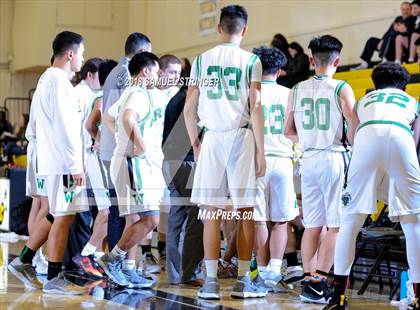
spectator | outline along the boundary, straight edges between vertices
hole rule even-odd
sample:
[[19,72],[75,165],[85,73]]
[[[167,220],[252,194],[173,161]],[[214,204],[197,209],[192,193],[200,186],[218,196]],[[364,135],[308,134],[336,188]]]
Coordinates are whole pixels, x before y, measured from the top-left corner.
[[29,114],[22,114],[17,125],[17,129],[15,133],[7,132],[2,132],[1,138],[3,141],[7,137],[8,141],[4,149],[4,154],[7,158],[7,163],[12,164],[13,162],[13,155],[19,155],[26,154],[26,149],[28,141],[26,140],[25,135],[26,128],[28,124],[29,118]]
[[[3,136],[4,131],[5,132],[9,132],[9,133],[13,131],[11,124],[8,121],[6,117],[6,112],[4,111],[0,111],[0,136]],[[3,140],[2,138],[1,140]]]
[[273,47],[277,48],[286,56],[288,60],[290,59],[289,48],[288,50],[289,46],[287,39],[281,34],[279,33],[275,35],[274,36],[271,42],[271,47]]
[[417,51],[418,64],[420,65],[420,36],[415,42],[415,44]]
[[364,49],[361,56],[362,61],[360,65],[352,69],[353,70],[365,69],[371,66],[371,59],[375,51],[379,51],[379,56],[383,62],[385,61],[394,60],[395,56],[395,40],[396,36],[400,33],[405,33],[412,23],[413,23],[414,19],[411,14],[411,7],[409,2],[403,2],[400,7],[401,12],[401,16],[396,17],[391,25],[387,31],[381,39],[374,37],[369,38],[365,45]]
[[[412,15],[414,19],[408,23],[407,24],[407,35],[401,34],[396,37],[395,44],[395,48],[396,57],[395,62],[401,64],[404,50],[408,50],[408,63],[412,63],[415,61],[416,51],[416,47],[415,42],[420,36],[420,0],[414,0],[411,4]],[[409,26],[413,26],[412,30]]]
[[288,65],[286,70],[281,70],[280,77],[277,79],[277,83],[281,85],[286,87],[291,88],[296,84],[307,79],[309,75],[309,71],[310,67],[309,57],[305,54],[303,49],[297,42],[293,42],[288,46],[288,51],[290,56]]

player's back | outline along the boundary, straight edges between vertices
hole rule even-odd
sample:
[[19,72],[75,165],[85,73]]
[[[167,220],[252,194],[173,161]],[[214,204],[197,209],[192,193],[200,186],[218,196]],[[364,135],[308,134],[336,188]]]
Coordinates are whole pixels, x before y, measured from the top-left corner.
[[299,139],[299,143],[302,147],[304,151],[317,150],[346,151],[342,141],[344,133],[344,122],[341,109],[340,92],[345,83],[344,81],[336,80],[326,76],[319,76],[315,75],[314,77],[299,83],[292,88],[293,98],[294,119]]
[[411,133],[411,124],[419,113],[419,105],[416,99],[410,96],[402,90],[394,88],[387,88],[373,91],[366,95],[357,103],[356,110],[357,115],[360,122],[359,129],[360,129],[369,125],[384,125],[397,126],[405,129]]
[[[198,113],[199,118],[202,125],[211,130],[220,131],[226,131],[236,129],[248,125],[250,119],[249,104],[249,92],[250,82],[254,80],[260,82],[261,69],[261,65],[257,56],[240,48],[239,45],[232,43],[224,43],[213,48],[198,56],[193,63],[191,77],[199,83],[200,94],[199,98]],[[210,79],[218,79],[218,83],[214,83],[214,85],[207,85]]]
[[286,87],[279,85],[274,81],[267,81],[263,80],[261,83],[261,99],[264,117],[264,135],[265,155],[275,155],[279,156],[290,157],[293,155],[292,148],[292,142],[284,136],[285,115],[290,89]]

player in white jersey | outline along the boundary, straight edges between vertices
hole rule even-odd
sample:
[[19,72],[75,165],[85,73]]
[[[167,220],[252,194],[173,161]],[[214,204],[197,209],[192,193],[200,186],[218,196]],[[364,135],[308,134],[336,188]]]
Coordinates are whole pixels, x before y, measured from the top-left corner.
[[[82,80],[75,88],[78,95],[82,113],[82,124],[84,164],[87,178],[86,181],[89,194],[93,193],[95,201],[90,201],[89,206],[96,205],[98,211],[92,229],[92,235],[86,244],[82,244],[83,248],[80,254],[72,258],[74,263],[78,265],[85,273],[101,278],[102,275],[94,259],[103,255],[103,242],[106,237],[109,211],[108,209],[111,204],[108,191],[107,178],[102,162],[99,158],[99,141],[96,147],[92,146],[95,140],[99,136],[98,123],[101,119],[102,97],[101,85],[100,81],[104,82],[107,76],[113,67],[108,66],[100,72],[100,66],[109,60],[104,61],[98,58],[93,58],[86,61],[81,70],[81,76]],[[80,229],[90,229],[92,218],[91,214],[87,214],[82,217],[78,218],[77,224]],[[97,112],[91,115],[94,110],[99,113],[99,118]],[[117,62],[113,61],[115,66]]]
[[[163,131],[164,115],[166,107],[171,98],[180,90],[178,86],[181,70],[181,62],[175,55],[164,55],[159,58],[159,79],[156,87],[150,90],[153,100],[153,112],[152,119],[150,123],[156,135],[153,146],[148,147],[150,152],[152,152],[157,165],[153,165],[156,174],[165,173],[162,169],[163,156],[162,147]],[[169,207],[170,207],[167,190],[165,189],[161,196],[163,197],[160,209],[160,217],[159,224],[157,228],[158,232],[158,243],[157,245],[159,257],[159,262],[156,261],[151,251],[152,232],[141,242],[141,246],[143,254],[142,263],[139,267],[143,271],[149,273],[156,273],[166,268],[166,237],[168,222]],[[153,152],[150,148],[153,147]]]
[[[48,213],[48,202],[46,190],[46,181],[45,177],[38,174],[37,172],[36,149],[36,138],[34,118],[31,114],[33,113],[31,108],[29,121],[26,129],[25,136],[28,141],[27,150],[27,160],[26,183],[26,196],[31,197],[32,198],[32,202],[28,220],[28,230],[30,236],[35,228],[35,224],[41,221]],[[47,263],[42,253],[42,247],[36,253],[32,263],[36,270],[37,274],[47,274]]]
[[[237,242],[238,246],[238,278],[231,292],[231,296],[243,298],[266,296],[267,290],[258,287],[251,281],[249,273],[254,231],[254,221],[248,217],[256,203],[256,177],[263,176],[265,172],[263,117],[260,99],[261,63],[256,55],[242,49],[238,46],[248,29],[247,24],[248,15],[244,7],[232,5],[222,8],[218,30],[222,43],[196,57],[192,65],[191,76],[197,83],[189,87],[184,110],[185,120],[197,165],[193,186],[191,201],[200,205],[206,218],[204,225],[204,247],[206,270],[206,282],[198,293],[199,298],[220,299],[220,289],[217,279],[217,272],[220,244],[220,226],[221,218],[217,209],[224,209],[229,192],[235,211],[239,211]],[[197,119],[206,130],[202,143],[198,140]],[[251,123],[252,129],[247,128]]]
[[[14,259],[8,266],[9,270],[30,288],[43,288],[44,293],[65,294],[72,295],[85,293],[86,289],[77,286],[68,281],[62,272],[62,262],[67,242],[69,229],[75,213],[86,211],[87,203],[79,199],[82,195],[81,187],[85,181],[83,170],[81,132],[75,124],[80,124],[77,98],[69,79],[72,73],[79,71],[82,65],[84,49],[83,38],[78,34],[65,30],[57,35],[53,43],[54,59],[53,66],[47,69],[40,79],[32,100],[32,113],[37,143],[37,163],[39,175],[46,175],[47,191],[49,206],[49,214],[38,225],[18,258]],[[48,244],[48,271],[47,280],[42,284],[35,276],[31,263],[36,252],[46,240]]]
[[[354,114],[353,108],[355,100],[351,87],[343,81],[332,79],[340,60],[340,54],[343,44],[337,39],[329,35],[325,35],[311,40],[309,47],[312,53],[311,62],[315,69],[315,76],[294,86],[291,91],[287,114],[286,135],[296,139],[296,134],[303,152],[301,179],[303,221],[305,226],[302,242],[302,258],[305,275],[305,280],[300,297],[302,301],[319,303],[327,303],[331,294],[326,278],[332,266],[335,241],[340,223],[341,195],[345,179],[345,168],[347,164],[345,141],[344,118],[348,123],[347,139],[352,142],[357,119]],[[329,228],[324,239],[320,239],[323,227]]]
[[388,205],[390,218],[395,221],[400,221],[406,239],[407,259],[410,270],[410,278],[413,283],[416,299],[412,309],[420,309],[420,171],[411,128],[415,120],[419,121],[420,106],[416,99],[403,92],[410,77],[406,69],[395,63],[385,63],[376,67],[371,74],[376,90],[363,97],[357,104],[355,109],[360,122],[354,141],[352,153],[352,159],[348,173],[348,183],[343,195],[343,216],[337,240],[334,261],[334,291],[333,298],[327,309],[345,309],[345,292],[349,273],[354,259],[356,238],[368,214],[376,213],[378,199],[386,201]]
[[[276,80],[287,63],[287,58],[281,51],[275,48],[261,47],[252,50],[261,60],[263,71],[261,86],[261,101],[263,106],[264,120],[264,146],[266,161],[266,175],[257,179],[257,205],[254,211],[256,234],[255,247],[258,270],[266,286],[275,288],[282,279],[281,268],[287,241],[287,222],[295,218],[300,214],[297,206],[293,180],[293,157],[292,142],[284,136],[285,115],[290,89],[277,84]],[[268,228],[269,223],[271,234]]]
[[117,144],[111,163],[111,177],[117,193],[120,216],[124,216],[126,220],[125,228],[121,238],[109,254],[106,254],[97,260],[112,281],[121,286],[128,286],[140,288],[149,288],[155,286],[155,281],[139,275],[135,268],[127,269],[122,269],[122,265],[125,259],[135,260],[136,252],[131,249],[137,249],[137,245],[159,222],[159,205],[163,190],[162,183],[163,176],[160,171],[160,176],[153,173],[154,159],[147,146],[152,145],[154,137],[150,128],[153,110],[152,97],[146,88],[154,86],[159,68],[157,56],[146,51],[135,55],[130,61],[128,68],[133,79],[133,86],[126,89],[120,98],[108,111],[104,119],[107,126],[112,130],[112,119],[115,119],[115,136]]

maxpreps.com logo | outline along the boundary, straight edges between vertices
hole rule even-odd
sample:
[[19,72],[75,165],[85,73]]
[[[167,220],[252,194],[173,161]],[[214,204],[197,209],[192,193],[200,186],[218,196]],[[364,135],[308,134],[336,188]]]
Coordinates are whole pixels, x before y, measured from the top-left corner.
[[352,198],[350,194],[351,193],[345,192],[342,196],[342,202],[344,207],[348,206],[348,205],[350,202]]

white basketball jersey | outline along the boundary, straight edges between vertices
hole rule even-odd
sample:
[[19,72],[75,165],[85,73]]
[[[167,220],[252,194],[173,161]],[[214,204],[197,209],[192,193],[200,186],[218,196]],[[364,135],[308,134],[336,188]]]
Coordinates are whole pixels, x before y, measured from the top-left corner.
[[360,121],[359,129],[368,125],[375,124],[395,125],[403,128],[407,130],[411,133],[411,126],[415,119],[419,113],[419,104],[416,99],[401,90],[393,88],[386,88],[373,91],[364,96],[356,105],[356,112]]
[[290,89],[279,85],[274,81],[269,81],[263,80],[261,83],[261,99],[264,117],[264,141],[265,155],[272,155],[286,157],[293,157],[292,142],[284,136],[285,115]]
[[346,151],[342,141],[344,131],[344,122],[342,114],[340,99],[340,92],[345,83],[344,81],[336,80],[326,76],[313,76],[315,77],[299,83],[292,88],[294,115],[294,119],[300,144],[304,152],[314,150]]
[[257,55],[246,51],[240,48],[239,45],[232,43],[225,43],[215,47],[196,57],[193,63],[191,73],[191,77],[198,85],[200,91],[198,109],[198,115],[200,120],[200,124],[210,130],[219,131],[228,131],[247,126],[250,120],[249,101],[249,88],[251,81],[260,82],[262,73],[261,63]]

